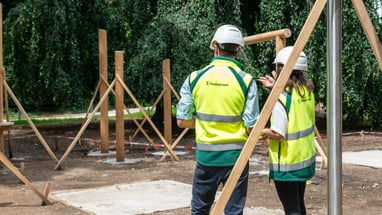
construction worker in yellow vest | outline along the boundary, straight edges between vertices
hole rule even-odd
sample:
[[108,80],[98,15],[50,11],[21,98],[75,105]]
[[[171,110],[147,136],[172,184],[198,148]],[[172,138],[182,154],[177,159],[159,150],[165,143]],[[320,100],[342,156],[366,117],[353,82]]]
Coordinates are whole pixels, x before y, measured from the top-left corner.
[[[311,80],[307,79],[303,74],[307,69],[307,58],[304,52],[301,52],[286,85],[284,90],[281,94],[272,112],[270,128],[263,129],[262,135],[269,137],[269,160],[270,164],[269,178],[273,180],[280,200],[284,208],[285,214],[292,215],[305,215],[306,211],[304,197],[306,182],[314,176],[315,172],[315,151],[314,136],[315,114],[315,101],[313,91],[314,86]],[[274,61],[276,65],[276,80],[294,48],[290,46],[279,51]],[[258,79],[264,86],[272,87],[274,83],[274,79],[269,76],[265,76]]]
[[[208,215],[212,206],[219,184],[225,184],[248,137],[249,132],[254,125],[258,117],[259,111],[258,98],[256,82],[251,75],[243,71],[243,66],[235,59],[244,46],[244,42],[241,31],[234,25],[223,25],[217,29],[209,47],[214,50],[214,56],[209,65],[197,71],[192,72],[186,79],[180,91],[181,98],[177,107],[177,123],[180,128],[195,128],[196,138],[196,164],[193,181],[191,208],[191,215]],[[245,206],[247,192],[249,164],[247,164],[224,210],[225,215],[241,215]]]

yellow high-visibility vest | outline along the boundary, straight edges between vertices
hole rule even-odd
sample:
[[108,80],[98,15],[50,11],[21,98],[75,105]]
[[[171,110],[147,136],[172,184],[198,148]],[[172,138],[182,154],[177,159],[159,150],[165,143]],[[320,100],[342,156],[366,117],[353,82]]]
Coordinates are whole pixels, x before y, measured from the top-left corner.
[[208,66],[201,70],[191,73],[190,78],[190,84],[196,110],[196,119],[195,126],[197,149],[204,151],[220,151],[241,149],[245,143],[248,136],[242,118],[246,97],[247,90],[252,80],[252,76],[242,71],[238,62],[231,58],[219,57],[214,57],[212,61]]
[[301,97],[294,87],[290,93],[285,92],[280,95],[279,100],[286,109],[288,120],[288,125],[286,135],[283,140],[270,140],[269,150],[270,172],[270,178],[274,180],[283,181],[305,181],[313,177],[315,170],[315,146],[314,141],[315,109],[315,103],[314,94],[310,93],[304,86],[305,96]]

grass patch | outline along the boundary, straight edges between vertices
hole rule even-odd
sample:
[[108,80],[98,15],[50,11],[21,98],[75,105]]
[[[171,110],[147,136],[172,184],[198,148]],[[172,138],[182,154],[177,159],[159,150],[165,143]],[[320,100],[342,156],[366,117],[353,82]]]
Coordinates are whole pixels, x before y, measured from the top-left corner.
[[[85,122],[88,118],[78,116],[78,114],[73,114],[73,117],[69,114],[65,113],[60,116],[60,114],[56,114],[47,113],[43,114],[31,114],[29,117],[33,123],[35,125],[56,124],[77,123]],[[14,125],[28,125],[28,121],[26,120],[24,116],[18,116],[18,114],[13,114],[15,115],[10,116],[10,121],[14,123]],[[138,113],[126,114],[124,115],[124,119],[132,119],[133,117],[136,119],[144,119],[144,115],[140,112],[136,112]],[[97,121],[101,120],[99,115],[96,115],[92,117],[92,121]],[[114,116],[109,116],[109,120],[114,120],[117,118]],[[151,118],[154,113],[153,111],[149,116],[150,116]],[[87,117],[89,117],[89,113]]]

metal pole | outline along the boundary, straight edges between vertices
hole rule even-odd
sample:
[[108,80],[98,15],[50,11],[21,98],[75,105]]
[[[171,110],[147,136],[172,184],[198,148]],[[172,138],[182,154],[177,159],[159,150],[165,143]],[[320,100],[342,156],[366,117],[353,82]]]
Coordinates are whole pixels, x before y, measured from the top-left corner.
[[342,135],[342,67],[341,57],[342,45],[342,36],[341,15],[342,9],[341,4],[341,0],[329,0],[328,9],[328,49],[327,53],[328,69],[328,110],[327,114],[328,144],[329,145],[328,152],[328,215],[342,215]]

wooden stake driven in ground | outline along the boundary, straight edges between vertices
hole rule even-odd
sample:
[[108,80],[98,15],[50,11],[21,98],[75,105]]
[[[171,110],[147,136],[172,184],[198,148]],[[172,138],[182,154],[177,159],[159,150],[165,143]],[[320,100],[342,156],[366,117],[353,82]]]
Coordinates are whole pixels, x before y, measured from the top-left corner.
[[276,80],[275,85],[272,89],[256,123],[253,128],[245,145],[225,185],[219,198],[211,211],[211,215],[220,215],[222,214],[236,184],[255,147],[257,141],[272,112],[274,106],[279,96],[283,90],[296,62],[306,43],[326,3],[326,0],[317,0],[315,3],[305,23],[301,32],[298,37],[288,60],[284,66],[278,79]]
[[[49,194],[52,183],[50,182],[48,182],[45,187],[44,192],[44,196],[48,199]],[[44,206],[46,205],[46,202],[44,201],[43,200],[41,205]]]

